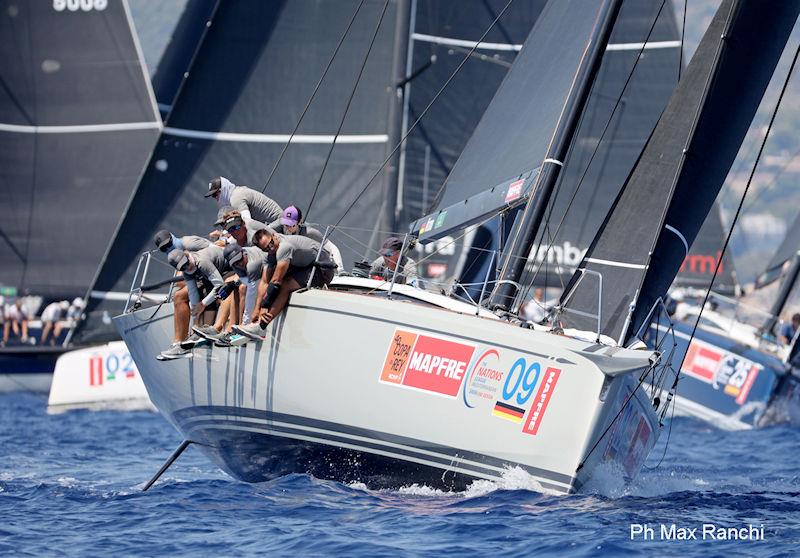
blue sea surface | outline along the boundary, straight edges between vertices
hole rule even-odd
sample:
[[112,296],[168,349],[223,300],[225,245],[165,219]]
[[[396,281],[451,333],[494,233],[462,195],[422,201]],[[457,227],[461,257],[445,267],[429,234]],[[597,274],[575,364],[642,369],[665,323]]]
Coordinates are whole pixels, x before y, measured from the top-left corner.
[[[655,469],[644,471],[632,485],[626,486],[613,471],[605,471],[580,495],[561,496],[539,493],[533,480],[520,470],[510,470],[502,482],[477,481],[463,493],[446,493],[415,484],[399,490],[374,491],[296,474],[260,484],[246,484],[229,478],[191,447],[148,493],[140,489],[182,440],[162,416],[151,412],[77,411],[48,416],[44,399],[30,394],[0,395],[0,553],[11,555],[123,556],[338,555],[346,556],[533,555],[602,556],[800,556],[800,430],[781,426],[742,432],[725,432],[691,419],[675,418],[664,461]],[[701,530],[703,522],[725,527],[764,526],[765,541],[659,540],[661,524]],[[648,524],[654,528],[654,541],[631,540],[631,524]],[[655,467],[663,453],[666,431],[647,464]]]

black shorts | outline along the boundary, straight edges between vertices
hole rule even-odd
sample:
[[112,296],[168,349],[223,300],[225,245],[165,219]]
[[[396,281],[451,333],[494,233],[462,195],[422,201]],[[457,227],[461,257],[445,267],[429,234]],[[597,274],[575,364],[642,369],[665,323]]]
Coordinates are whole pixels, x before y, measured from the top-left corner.
[[292,278],[302,287],[306,287],[313,270],[316,270],[313,275],[311,287],[319,288],[330,283],[335,276],[333,268],[326,268],[311,266],[299,267],[290,266],[286,275]]

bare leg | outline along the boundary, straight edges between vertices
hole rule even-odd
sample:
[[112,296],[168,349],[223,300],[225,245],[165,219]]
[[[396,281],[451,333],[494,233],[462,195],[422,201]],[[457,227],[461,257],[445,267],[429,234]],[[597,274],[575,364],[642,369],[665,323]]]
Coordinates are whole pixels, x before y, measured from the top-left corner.
[[28,321],[27,319],[23,319],[21,323],[22,333],[22,337],[23,341],[27,341],[28,337]]
[[12,319],[11,326],[14,336],[18,337],[20,336],[19,325],[17,321]]
[[10,331],[11,323],[10,321],[6,321],[4,324],[3,329],[3,342],[4,344],[8,342],[9,335]]
[[[40,339],[41,344],[45,344],[50,333],[53,328],[53,322],[47,320],[44,324],[42,331],[41,340]],[[55,333],[54,336],[58,336]]]
[[174,342],[181,342],[187,338],[190,319],[190,313],[188,291],[185,287],[176,292],[173,298],[174,308]]
[[54,332],[54,340],[56,340],[60,337],[63,327],[63,322],[61,321],[57,321],[55,325]]
[[239,286],[238,293],[240,303],[239,305],[238,322],[239,324],[243,323],[244,306],[244,302],[246,299],[246,294],[247,286],[244,282]]
[[232,298],[230,296],[227,298],[218,305],[218,309],[215,322],[214,321],[213,327],[219,332],[221,332],[225,326],[229,315],[232,302]]

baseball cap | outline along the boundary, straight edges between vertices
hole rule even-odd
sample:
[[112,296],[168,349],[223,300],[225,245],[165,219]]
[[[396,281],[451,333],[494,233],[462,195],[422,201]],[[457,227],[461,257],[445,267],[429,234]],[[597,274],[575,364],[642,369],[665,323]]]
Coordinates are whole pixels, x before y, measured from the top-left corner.
[[279,222],[284,225],[290,226],[294,226],[299,222],[300,218],[300,213],[296,206],[289,206],[284,210]]
[[403,246],[403,240],[397,237],[388,237],[383,244],[381,253],[384,255],[391,255],[395,251],[401,250]]
[[224,256],[229,265],[233,267],[237,267],[236,263],[240,263],[244,256],[244,252],[239,245],[234,243],[230,243],[225,246],[224,251]]
[[231,217],[225,220],[223,224],[223,227],[226,231],[235,226],[241,226],[245,223],[241,217],[235,216],[236,217]]
[[220,191],[222,186],[222,181],[221,177],[215,177],[209,182],[208,187],[208,192],[203,197],[210,197]]
[[156,234],[154,238],[154,242],[158,249],[163,251],[166,248],[172,243],[172,237],[171,233],[167,230],[159,230]]
[[217,219],[214,223],[214,226],[222,226],[224,222],[224,215],[229,212],[234,210],[232,206],[227,205],[220,208],[217,214]]
[[168,257],[168,261],[173,267],[179,271],[182,271],[182,268],[188,264],[189,260],[188,254],[182,250],[175,249],[169,252]]

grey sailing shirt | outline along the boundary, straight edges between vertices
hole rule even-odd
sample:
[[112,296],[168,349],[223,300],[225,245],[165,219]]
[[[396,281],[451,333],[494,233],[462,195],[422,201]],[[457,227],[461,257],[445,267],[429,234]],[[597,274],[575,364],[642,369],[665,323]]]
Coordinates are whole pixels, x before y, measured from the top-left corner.
[[240,212],[245,220],[251,219],[266,223],[270,223],[280,217],[283,210],[274,200],[259,192],[245,186],[236,186],[230,196],[230,205],[236,210]]

